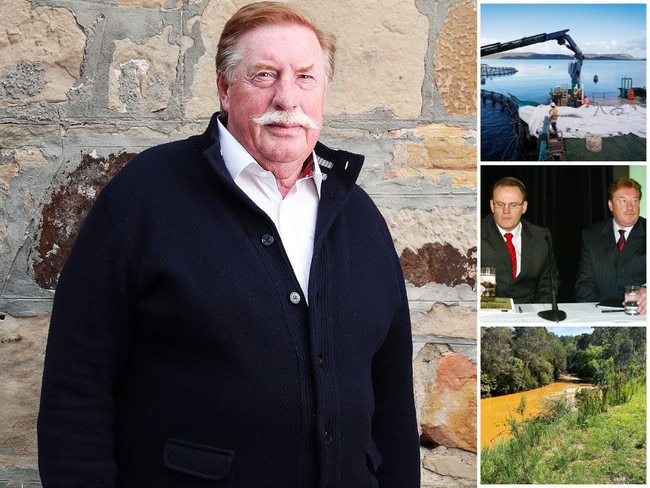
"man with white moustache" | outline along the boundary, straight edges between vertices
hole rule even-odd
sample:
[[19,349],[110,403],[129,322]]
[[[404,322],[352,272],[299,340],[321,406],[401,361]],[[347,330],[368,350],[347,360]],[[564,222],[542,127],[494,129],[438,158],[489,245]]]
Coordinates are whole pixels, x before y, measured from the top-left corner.
[[46,356],[38,427],[40,472],[44,487],[261,488],[416,488],[420,486],[419,440],[413,396],[411,327],[403,274],[386,223],[366,193],[356,183],[364,157],[319,144],[325,102],[334,70],[335,40],[301,12],[283,3],[262,2],[242,7],[224,26],[217,53],[217,83],[221,106],[203,135],[149,149],[134,158],[103,190],[85,222],[60,278],[55,297]]

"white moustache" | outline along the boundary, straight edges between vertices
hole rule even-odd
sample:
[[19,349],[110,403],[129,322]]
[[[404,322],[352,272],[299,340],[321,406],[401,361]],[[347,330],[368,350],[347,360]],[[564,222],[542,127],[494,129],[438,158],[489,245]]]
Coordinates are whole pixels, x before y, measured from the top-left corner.
[[318,129],[322,128],[318,124],[305,114],[302,112],[295,112],[274,111],[270,112],[267,112],[251,119],[255,123],[260,125],[281,124],[299,126],[308,129]]

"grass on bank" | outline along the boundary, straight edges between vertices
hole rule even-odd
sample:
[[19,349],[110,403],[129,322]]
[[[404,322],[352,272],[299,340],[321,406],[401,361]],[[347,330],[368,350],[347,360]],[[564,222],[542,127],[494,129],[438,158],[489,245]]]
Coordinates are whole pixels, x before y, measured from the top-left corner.
[[481,482],[485,484],[646,484],[646,389],[645,380],[634,388],[634,392],[624,404],[609,407],[601,398],[590,398],[591,394],[577,395],[575,403],[565,397],[554,398],[547,403],[542,414],[533,419],[525,417],[525,401],[517,409],[525,418],[521,421],[510,419],[506,423],[513,437],[481,450]]

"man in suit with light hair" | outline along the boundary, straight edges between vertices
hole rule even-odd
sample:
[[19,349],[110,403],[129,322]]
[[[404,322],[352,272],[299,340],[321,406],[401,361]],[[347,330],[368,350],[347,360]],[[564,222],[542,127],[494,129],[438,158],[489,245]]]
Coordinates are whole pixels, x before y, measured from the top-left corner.
[[631,285],[644,286],[639,304],[639,313],[645,313],[646,257],[646,219],[640,216],[640,205],[642,197],[642,188],[638,182],[630,178],[618,178],[608,188],[608,207],[613,217],[596,223],[583,231],[580,263],[575,288],[576,302],[603,302],[615,304],[622,304],[625,287]]

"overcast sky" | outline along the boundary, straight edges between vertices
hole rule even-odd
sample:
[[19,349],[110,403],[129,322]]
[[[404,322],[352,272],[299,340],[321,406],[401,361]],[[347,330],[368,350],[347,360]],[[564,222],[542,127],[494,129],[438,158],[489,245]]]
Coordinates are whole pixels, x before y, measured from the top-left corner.
[[[510,3],[490,4],[480,3],[480,45],[510,41],[542,33],[548,33],[568,29],[568,34],[585,54],[628,54],[636,58],[646,58],[646,4],[588,4],[582,3],[514,4]],[[549,41],[517,49],[512,52],[523,51],[545,54],[573,54],[570,50],[554,41]]]

